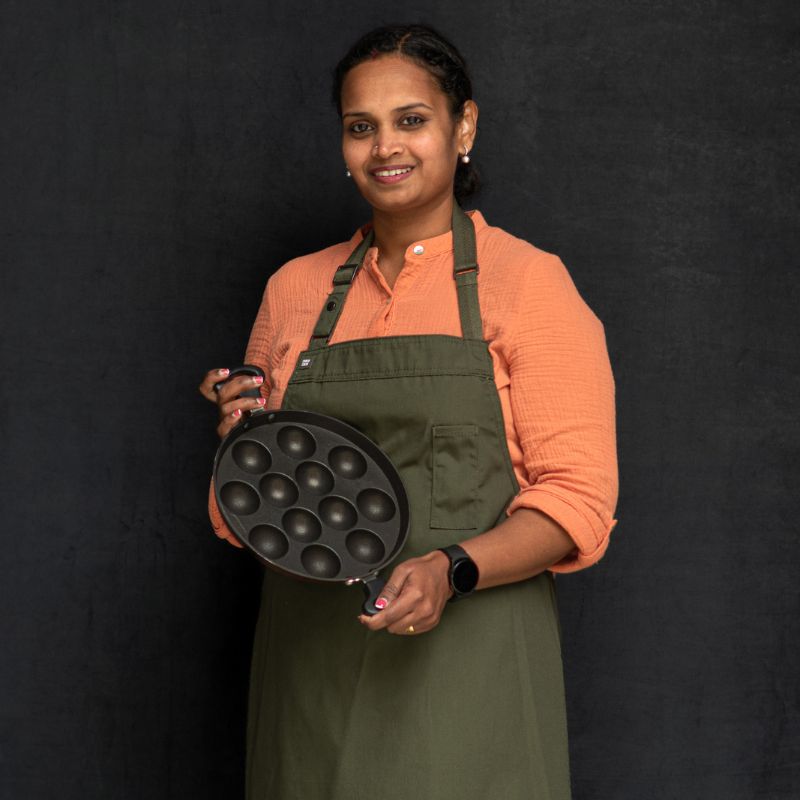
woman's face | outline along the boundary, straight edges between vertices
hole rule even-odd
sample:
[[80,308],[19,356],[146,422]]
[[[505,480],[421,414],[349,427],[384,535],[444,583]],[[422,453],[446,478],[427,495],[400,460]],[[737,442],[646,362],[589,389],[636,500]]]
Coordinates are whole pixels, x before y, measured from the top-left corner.
[[[342,145],[344,160],[360,192],[373,207],[385,211],[406,211],[438,203],[452,194],[455,169],[465,146],[471,148],[474,137],[478,106],[467,100],[463,119],[456,121],[451,116],[448,99],[428,71],[402,56],[386,55],[359,64],[346,74],[342,87]],[[389,168],[406,169],[402,175],[383,175]]]

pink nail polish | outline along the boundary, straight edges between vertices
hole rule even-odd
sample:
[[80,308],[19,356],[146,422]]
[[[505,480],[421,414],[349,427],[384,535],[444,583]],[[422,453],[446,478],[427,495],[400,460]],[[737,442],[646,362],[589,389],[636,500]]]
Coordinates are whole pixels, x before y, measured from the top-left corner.
[[377,609],[382,610],[387,606],[388,602],[385,598],[378,598],[374,604]]
[[217,370],[220,376],[224,376],[229,374],[230,370],[226,368],[225,368]]
[[236,409],[233,413],[232,411],[232,416],[236,418],[240,417],[242,413],[241,409]]
[[261,385],[263,382],[263,378],[260,376],[255,376],[253,379],[253,383],[256,385]]
[[266,401],[266,399],[262,397],[263,398],[258,398],[257,401],[258,405],[262,406],[265,405]]

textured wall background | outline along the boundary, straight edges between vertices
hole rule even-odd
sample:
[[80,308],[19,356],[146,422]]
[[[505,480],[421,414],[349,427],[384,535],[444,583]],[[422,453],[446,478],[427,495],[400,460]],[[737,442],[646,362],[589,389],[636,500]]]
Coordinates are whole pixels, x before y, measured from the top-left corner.
[[475,202],[490,222],[562,256],[584,298],[604,323],[617,384],[621,494],[612,546],[597,567],[559,579],[575,800],[795,798],[800,794],[798,531],[798,309],[800,305],[797,126],[800,121],[800,15],[794,2],[448,2],[293,3],[4,0],[2,4],[2,350],[4,362],[0,407],[2,477],[0,798],[234,798],[242,787],[245,684],[259,573],[256,564],[212,536],[205,514],[205,495],[215,443],[213,411],[194,391],[206,368],[239,361],[268,274],[288,258],[346,239],[369,214],[344,174],[335,115],[328,103],[329,70],[356,36],[380,22],[426,20],[453,38],[472,66],[481,113],[474,157],[487,185]]

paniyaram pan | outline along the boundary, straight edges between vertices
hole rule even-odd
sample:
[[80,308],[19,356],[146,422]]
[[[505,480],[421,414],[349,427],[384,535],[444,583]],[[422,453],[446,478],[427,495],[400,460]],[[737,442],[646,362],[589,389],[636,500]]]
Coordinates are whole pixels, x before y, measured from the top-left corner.
[[[408,497],[399,474],[387,455],[362,432],[334,417],[306,411],[268,411],[257,409],[230,431],[219,446],[214,463],[214,483],[217,502],[224,519],[236,538],[267,566],[297,578],[321,582],[362,583],[366,597],[363,609],[366,614],[377,613],[374,603],[385,582],[376,574],[396,557],[406,541],[410,523]],[[240,374],[264,375],[258,367],[247,365],[232,369],[227,379]],[[257,397],[258,389],[243,393]]]

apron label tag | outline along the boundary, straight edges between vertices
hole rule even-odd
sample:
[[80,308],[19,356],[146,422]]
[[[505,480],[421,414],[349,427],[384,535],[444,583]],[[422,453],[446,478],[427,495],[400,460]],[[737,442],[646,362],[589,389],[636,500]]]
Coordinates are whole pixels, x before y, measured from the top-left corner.
[[311,357],[301,358],[298,368],[307,368],[312,365],[313,358]]

